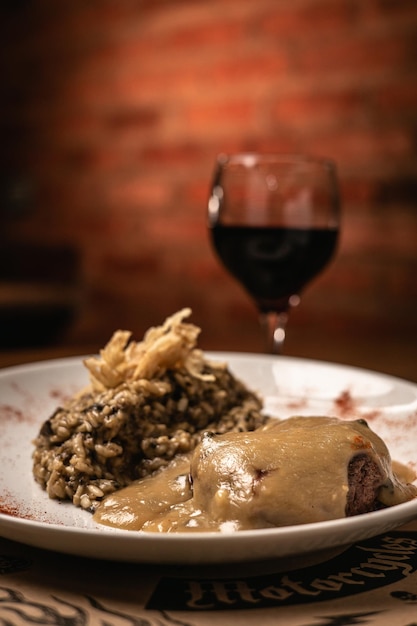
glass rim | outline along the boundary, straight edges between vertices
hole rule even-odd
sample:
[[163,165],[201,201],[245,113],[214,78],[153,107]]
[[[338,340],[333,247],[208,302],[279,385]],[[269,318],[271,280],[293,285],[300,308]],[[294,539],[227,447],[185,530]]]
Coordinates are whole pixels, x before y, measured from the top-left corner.
[[228,164],[240,164],[248,168],[252,167],[258,163],[263,163],[292,164],[308,164],[324,166],[336,171],[337,167],[335,160],[331,158],[310,153],[282,152],[284,153],[274,152],[241,151],[243,152],[229,153],[226,152],[217,154],[217,164],[221,166]]

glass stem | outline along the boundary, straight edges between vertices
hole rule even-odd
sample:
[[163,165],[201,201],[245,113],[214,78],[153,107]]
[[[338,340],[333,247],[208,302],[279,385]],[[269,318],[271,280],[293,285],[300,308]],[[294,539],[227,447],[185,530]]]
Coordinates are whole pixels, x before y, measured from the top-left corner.
[[277,355],[282,354],[285,339],[288,316],[288,312],[285,311],[281,312],[270,311],[265,313],[260,313],[260,324],[264,335],[266,347],[265,348],[267,353]]

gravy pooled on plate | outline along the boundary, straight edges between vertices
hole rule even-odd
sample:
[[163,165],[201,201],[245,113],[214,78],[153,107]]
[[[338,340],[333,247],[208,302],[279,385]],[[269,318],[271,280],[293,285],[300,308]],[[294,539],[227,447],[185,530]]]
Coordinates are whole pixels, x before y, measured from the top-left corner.
[[170,466],[106,497],[95,512],[94,519],[99,523],[125,529],[158,532],[222,531],[264,528],[323,521],[364,513],[410,500],[417,496],[417,487],[409,483],[414,477],[405,475],[403,480],[393,469],[389,452],[384,442],[369,428],[364,420],[346,421],[331,417],[295,417],[280,421],[274,421],[256,431],[216,435],[206,434],[192,455],[176,457]]

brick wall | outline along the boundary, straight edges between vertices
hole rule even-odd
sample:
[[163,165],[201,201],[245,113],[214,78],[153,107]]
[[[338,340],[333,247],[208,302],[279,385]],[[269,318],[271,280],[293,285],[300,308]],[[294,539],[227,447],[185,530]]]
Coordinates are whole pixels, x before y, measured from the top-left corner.
[[210,0],[169,2],[161,0],[17,1],[1,8],[2,76],[0,161],[2,178],[0,215],[3,241],[72,246],[79,255],[81,274],[79,315],[67,334],[67,341],[101,343],[117,327],[131,328],[137,335],[182,306],[192,306],[195,322],[203,326],[202,346],[215,349],[260,350],[254,309],[242,289],[222,269],[212,253],[205,228],[205,208],[214,158],[219,151],[252,150],[289,152],[306,151],[333,157],[338,163],[343,203],[343,229],[338,255],[330,267],[307,289],[289,327],[289,339],[303,333],[367,333],[371,328],[386,335],[401,332],[417,340],[417,3],[413,0]]

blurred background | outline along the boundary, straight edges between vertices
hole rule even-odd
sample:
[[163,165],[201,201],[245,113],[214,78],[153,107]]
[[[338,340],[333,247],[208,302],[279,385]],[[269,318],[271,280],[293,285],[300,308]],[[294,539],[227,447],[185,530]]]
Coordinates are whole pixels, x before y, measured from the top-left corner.
[[206,203],[216,153],[232,151],[310,152],[335,159],[339,169],[343,211],[342,234],[336,259],[305,289],[300,306],[291,313],[285,353],[369,367],[417,381],[417,2],[413,0],[173,0],[8,0],[0,10],[1,71],[0,162],[0,353],[3,364],[41,355],[81,353],[101,348],[116,328],[132,329],[136,338],[184,305],[193,308],[192,321],[202,327],[200,346],[208,350],[262,351],[256,309],[240,285],[226,273],[212,252],[206,230]]

